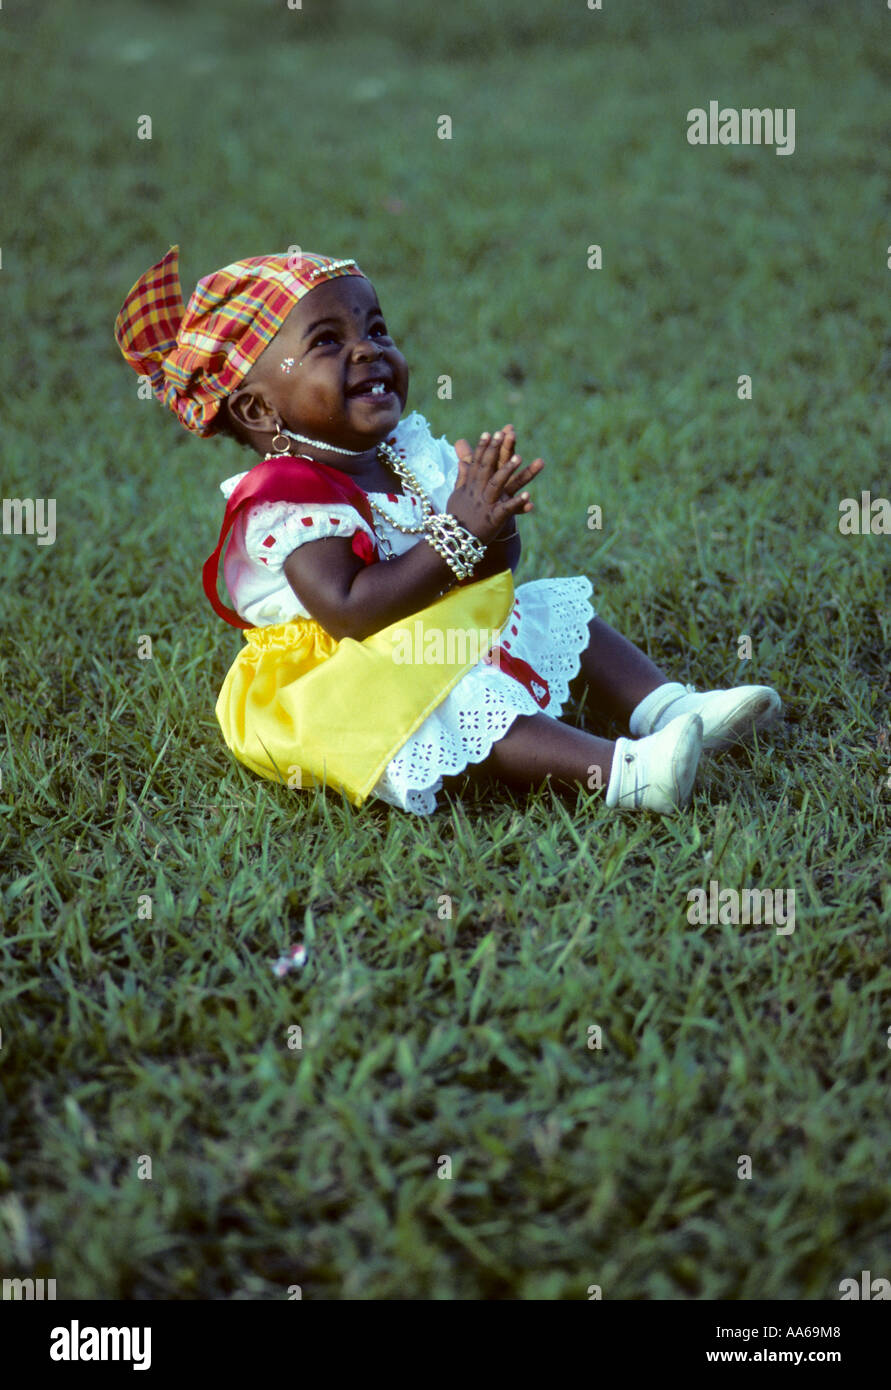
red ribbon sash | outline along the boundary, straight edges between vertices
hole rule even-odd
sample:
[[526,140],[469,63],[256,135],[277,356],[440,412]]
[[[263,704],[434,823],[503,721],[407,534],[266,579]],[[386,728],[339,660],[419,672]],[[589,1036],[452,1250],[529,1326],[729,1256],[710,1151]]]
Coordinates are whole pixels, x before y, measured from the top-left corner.
[[[485,659],[488,664],[497,664],[499,668],[505,671],[526,688],[540,708],[545,708],[550,699],[549,685],[545,679],[528,663],[524,659],[513,656],[500,645],[494,645]],[[534,688],[537,684],[541,689],[541,694]]]

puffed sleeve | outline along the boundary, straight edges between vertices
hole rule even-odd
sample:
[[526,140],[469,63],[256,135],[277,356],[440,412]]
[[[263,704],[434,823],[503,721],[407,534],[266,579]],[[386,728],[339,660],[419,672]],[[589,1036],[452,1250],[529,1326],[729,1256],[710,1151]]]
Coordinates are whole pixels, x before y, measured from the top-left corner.
[[[270,570],[280,569],[289,554],[299,546],[307,542],[335,536],[346,538],[364,534],[373,547],[375,536],[365,521],[354,508],[346,504],[263,502],[250,508],[245,526],[245,550],[250,559],[263,564]],[[365,545],[358,547],[353,545],[358,554],[367,549]]]

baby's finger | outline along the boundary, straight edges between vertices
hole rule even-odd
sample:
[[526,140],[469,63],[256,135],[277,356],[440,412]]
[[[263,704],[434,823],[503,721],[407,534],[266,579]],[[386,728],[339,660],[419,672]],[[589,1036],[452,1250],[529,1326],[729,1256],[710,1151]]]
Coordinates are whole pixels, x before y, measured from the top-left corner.
[[519,489],[527,484],[540,472],[544,465],[543,460],[538,460],[524,469],[521,465],[521,459],[519,455],[513,455],[505,467],[493,474],[488,486],[491,491],[491,497],[496,498],[503,493],[512,497]]
[[497,501],[504,491],[515,492],[516,488],[509,489],[508,484],[513,474],[520,466],[519,456],[513,455],[504,465],[496,469],[491,475],[485,485],[484,495],[489,503]]
[[503,491],[511,497],[520,489],[523,488],[541,472],[545,465],[543,460],[539,458],[525,468],[517,466],[517,470],[508,479],[503,486]]
[[497,463],[502,441],[501,431],[494,434],[483,433],[475,457],[475,462],[484,473],[492,472],[497,465]]
[[466,480],[468,469],[473,461],[473,452],[467,440],[462,438],[455,442],[454,448],[458,458],[458,473],[455,486],[461,486]]
[[526,491],[525,491],[513,497],[502,496],[495,510],[501,514],[505,520],[517,514],[532,512],[534,505]]
[[512,425],[507,425],[503,427],[502,435],[503,436],[498,459],[498,467],[502,468],[510,461],[515,445],[516,439],[516,435]]
[[480,436],[480,440],[473,450],[470,462],[473,468],[481,463],[484,451],[488,444],[490,435],[484,433]]

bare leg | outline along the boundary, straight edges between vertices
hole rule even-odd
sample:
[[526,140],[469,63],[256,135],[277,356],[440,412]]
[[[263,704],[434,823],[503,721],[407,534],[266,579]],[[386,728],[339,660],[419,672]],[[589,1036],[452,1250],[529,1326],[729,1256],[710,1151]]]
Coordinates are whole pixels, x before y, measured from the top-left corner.
[[625,723],[636,706],[649,692],[672,680],[632,643],[596,616],[589,624],[589,644],[581,657],[581,670],[572,688],[585,684],[588,688],[587,702],[592,713],[609,716]]
[[[504,737],[495,744],[489,757],[482,763],[467,769],[474,781],[490,778],[518,787],[536,787],[549,778],[552,784],[563,791],[577,792],[580,785],[591,790],[608,787],[615,744],[563,723],[545,713],[528,716],[518,716]],[[599,781],[593,772],[599,768]]]
[[[591,790],[608,787],[615,744],[544,714],[518,717],[484,762],[467,767],[465,774],[476,782],[494,779],[515,787],[537,787],[548,778],[558,789],[577,792],[579,785]],[[581,669],[574,686],[587,685],[587,702],[593,713],[626,721],[643,697],[671,679],[636,647],[597,616],[589,623],[589,643],[581,658]],[[594,775],[593,768],[599,769],[599,780]]]

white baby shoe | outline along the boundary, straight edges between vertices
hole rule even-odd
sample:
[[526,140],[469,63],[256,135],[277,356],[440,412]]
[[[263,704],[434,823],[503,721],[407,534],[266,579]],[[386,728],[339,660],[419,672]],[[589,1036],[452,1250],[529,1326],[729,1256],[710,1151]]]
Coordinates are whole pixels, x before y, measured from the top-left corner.
[[683,686],[679,683],[667,683],[652,692],[636,707],[629,721],[630,732],[638,738],[664,729],[677,718],[694,712],[702,718],[704,751],[722,749],[747,738],[754,729],[762,729],[776,722],[782,714],[782,702],[777,692],[769,686],[747,685],[725,690],[698,693],[692,685]]
[[689,802],[702,748],[702,720],[698,714],[692,713],[674,720],[662,731],[635,741],[619,738],[616,743],[606,801],[608,807],[626,810],[641,808],[668,815],[684,808]]

